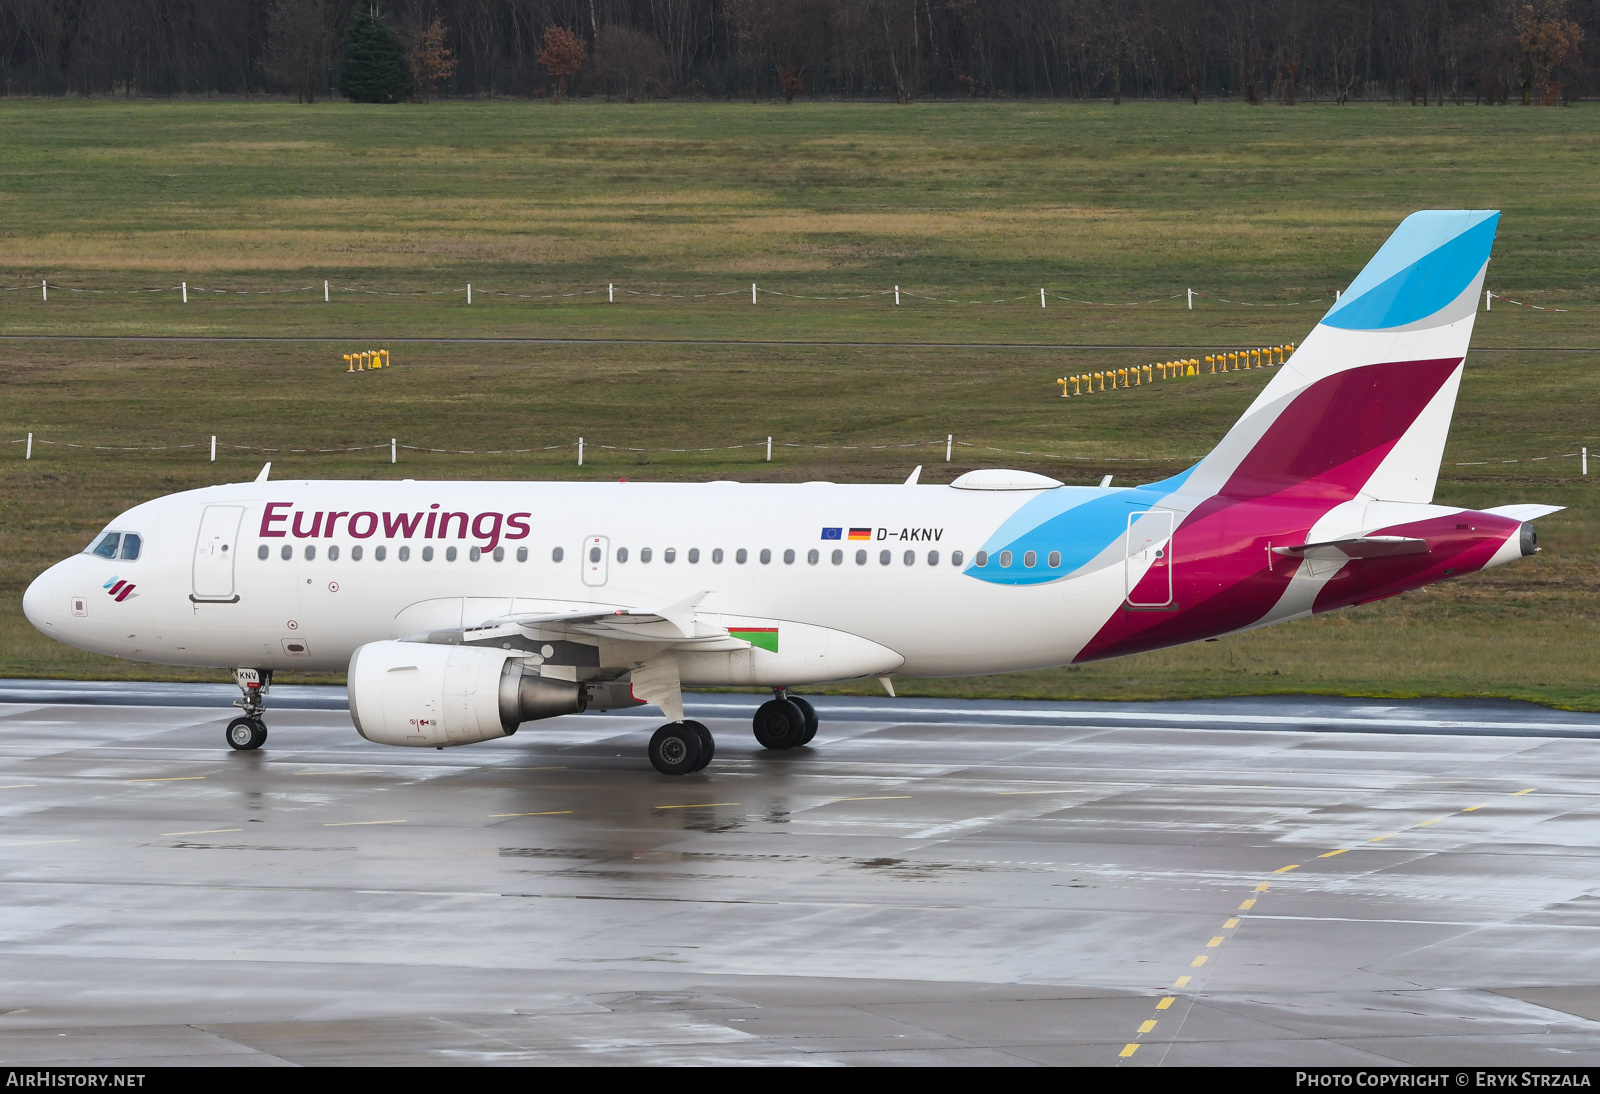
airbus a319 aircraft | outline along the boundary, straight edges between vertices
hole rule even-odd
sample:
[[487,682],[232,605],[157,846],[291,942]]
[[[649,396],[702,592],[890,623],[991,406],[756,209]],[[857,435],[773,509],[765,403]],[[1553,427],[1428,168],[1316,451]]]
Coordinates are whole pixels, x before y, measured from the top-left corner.
[[155,663],[231,669],[243,693],[225,739],[237,750],[265,743],[264,705],[275,670],[346,670],[352,722],[375,743],[443,748],[510,736],[524,722],[583,711],[655,703],[668,719],[649,741],[648,758],[663,774],[693,773],[712,761],[714,741],[705,726],[683,718],[683,686],[758,686],[774,693],[754,714],[755,738],[772,750],[806,745],[817,731],[816,712],[793,688],[852,678],[984,674],[1052,667],[1175,646],[1375,600],[1530,555],[1538,549],[1531,521],[1560,507],[1526,504],[1476,511],[1431,502],[1498,219],[1497,211],[1425,211],[1408,216],[1209,456],[1172,478],[1128,488],[1075,488],[1035,473],[977,469],[944,486],[834,484],[272,481],[216,486],[152,500],[122,513],[83,550],[39,575],[24,595],[26,617],[48,636],[87,650]]

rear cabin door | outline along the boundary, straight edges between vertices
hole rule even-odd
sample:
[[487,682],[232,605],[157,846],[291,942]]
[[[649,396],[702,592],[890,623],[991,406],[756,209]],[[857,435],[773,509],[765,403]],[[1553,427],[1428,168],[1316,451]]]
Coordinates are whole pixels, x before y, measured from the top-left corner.
[[1126,606],[1133,609],[1159,610],[1174,607],[1171,549],[1174,513],[1166,510],[1153,509],[1129,514],[1126,542],[1125,576]]
[[584,583],[589,586],[605,586],[608,576],[609,554],[609,537],[599,536],[589,536],[584,542],[582,561]]
[[193,599],[197,601],[232,602],[238,599],[235,591],[234,560],[237,553],[237,539],[244,507],[229,505],[210,505],[204,509],[198,534],[193,567]]

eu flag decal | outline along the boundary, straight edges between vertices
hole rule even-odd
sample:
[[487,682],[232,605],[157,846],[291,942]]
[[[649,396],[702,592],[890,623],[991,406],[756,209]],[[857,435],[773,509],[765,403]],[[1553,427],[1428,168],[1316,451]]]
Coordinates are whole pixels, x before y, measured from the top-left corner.
[[838,527],[826,527],[822,529],[821,539],[825,541],[831,540],[837,541],[842,539],[842,528]]

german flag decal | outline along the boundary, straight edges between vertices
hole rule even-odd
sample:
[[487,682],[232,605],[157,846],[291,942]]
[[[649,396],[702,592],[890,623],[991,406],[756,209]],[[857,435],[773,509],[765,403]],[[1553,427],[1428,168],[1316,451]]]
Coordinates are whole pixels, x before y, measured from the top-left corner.
[[872,536],[872,528],[853,528],[849,529],[848,539],[852,541],[861,540],[871,540]]
[[730,627],[729,632],[732,637],[749,642],[753,646],[774,653],[778,653],[778,628],[752,628]]

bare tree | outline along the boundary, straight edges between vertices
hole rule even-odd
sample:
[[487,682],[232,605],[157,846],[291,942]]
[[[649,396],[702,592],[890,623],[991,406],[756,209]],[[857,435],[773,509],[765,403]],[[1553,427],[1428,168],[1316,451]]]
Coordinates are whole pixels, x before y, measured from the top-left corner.
[[329,67],[336,40],[338,6],[335,0],[274,0],[268,15],[267,71],[288,86],[297,102],[311,103],[328,88]]
[[660,86],[669,69],[669,63],[659,42],[651,35],[627,26],[613,24],[600,28],[594,52],[594,63],[597,74],[628,103],[634,103],[649,87]]

